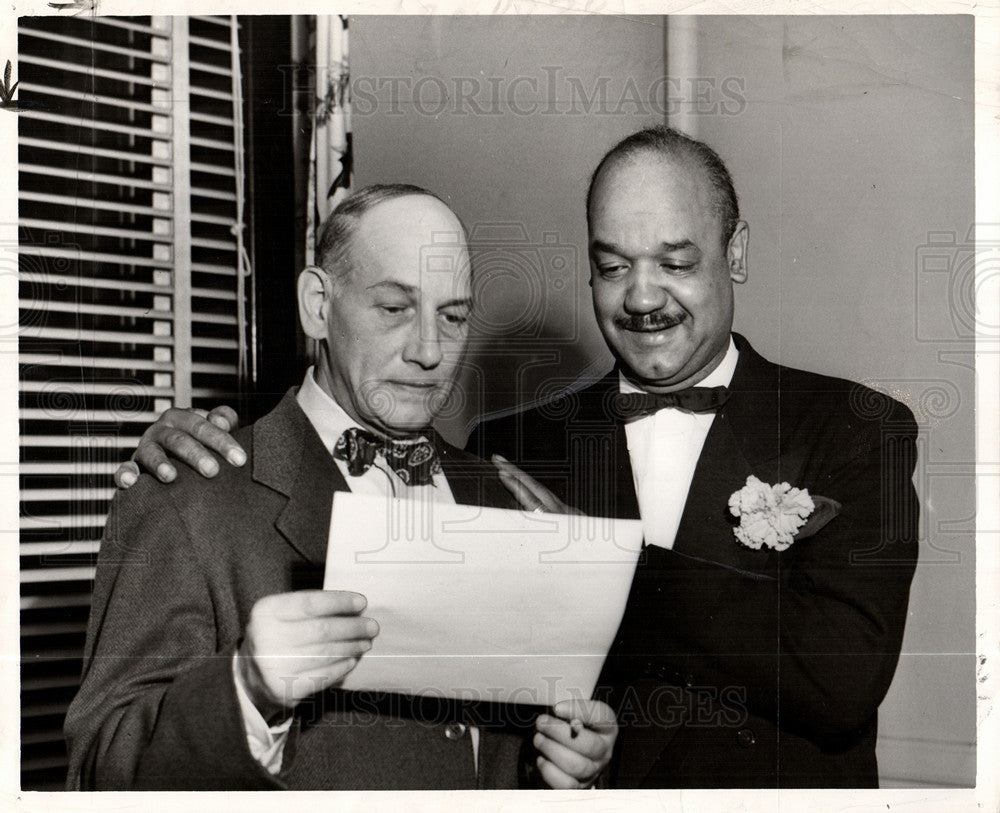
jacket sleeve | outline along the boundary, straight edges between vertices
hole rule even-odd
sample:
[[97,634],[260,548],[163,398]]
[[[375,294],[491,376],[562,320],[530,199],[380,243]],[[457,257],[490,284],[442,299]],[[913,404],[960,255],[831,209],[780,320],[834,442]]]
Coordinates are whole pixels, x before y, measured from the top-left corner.
[[749,711],[779,720],[783,728],[830,736],[857,730],[874,716],[890,685],[899,656],[907,613],[910,583],[916,566],[919,505],[911,480],[916,463],[916,426],[908,409],[899,404],[893,421],[863,426],[851,442],[825,456],[816,453],[807,465],[808,479],[818,493],[841,502],[841,513],[815,535],[797,541],[780,556],[777,581],[667,551],[661,570],[664,615],[645,627],[671,642],[651,649],[665,653],[656,665],[664,674],[679,675],[682,683],[711,687],[744,700]]
[[82,685],[68,712],[65,725],[70,761],[68,788],[77,790],[200,789],[262,789],[282,786],[249,753],[232,679],[231,660],[235,645],[219,648],[211,593],[194,544],[167,490],[145,474],[134,487],[115,496],[100,551],[85,649]]

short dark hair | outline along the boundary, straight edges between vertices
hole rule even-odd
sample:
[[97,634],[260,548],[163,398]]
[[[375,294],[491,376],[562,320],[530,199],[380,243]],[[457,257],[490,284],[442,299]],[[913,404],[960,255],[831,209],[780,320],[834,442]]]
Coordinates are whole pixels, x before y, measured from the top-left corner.
[[427,189],[412,184],[376,184],[364,187],[350,194],[337,205],[322,225],[316,242],[315,264],[334,275],[339,275],[341,266],[346,262],[351,239],[361,217],[380,203],[393,199],[410,196],[425,196],[433,198],[448,206],[439,196]]
[[622,140],[604,155],[591,177],[586,204],[588,224],[590,220],[592,198],[597,179],[605,167],[644,152],[654,153],[669,158],[687,159],[704,171],[712,189],[712,208],[721,226],[723,245],[727,244],[734,232],[739,219],[738,199],[730,174],[723,161],[714,150],[705,143],[692,138],[675,129],[663,125],[641,130]]

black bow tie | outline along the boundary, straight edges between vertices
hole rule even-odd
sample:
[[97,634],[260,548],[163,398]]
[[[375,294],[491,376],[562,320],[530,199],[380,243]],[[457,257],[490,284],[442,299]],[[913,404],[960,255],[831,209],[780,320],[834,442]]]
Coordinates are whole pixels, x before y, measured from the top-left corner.
[[617,393],[613,399],[613,409],[616,416],[627,423],[631,422],[652,414],[661,409],[673,407],[693,412],[709,412],[717,409],[728,400],[730,393],[726,386],[716,387],[695,387],[664,394],[634,393]]
[[350,428],[343,433],[336,443],[333,452],[334,457],[347,462],[349,475],[360,476],[370,469],[377,454],[381,454],[389,466],[406,485],[420,486],[432,484],[434,475],[441,472],[441,465],[433,444],[425,438],[410,440],[401,440],[379,436],[371,432],[357,428]]

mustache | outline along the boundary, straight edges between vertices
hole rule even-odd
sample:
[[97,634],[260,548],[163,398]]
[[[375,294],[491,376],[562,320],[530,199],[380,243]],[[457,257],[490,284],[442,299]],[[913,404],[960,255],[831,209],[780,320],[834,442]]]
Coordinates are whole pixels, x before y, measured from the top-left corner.
[[619,330],[640,331],[650,331],[674,327],[686,320],[686,314],[680,314],[676,315],[665,312],[655,312],[647,314],[620,316],[615,317],[614,324]]

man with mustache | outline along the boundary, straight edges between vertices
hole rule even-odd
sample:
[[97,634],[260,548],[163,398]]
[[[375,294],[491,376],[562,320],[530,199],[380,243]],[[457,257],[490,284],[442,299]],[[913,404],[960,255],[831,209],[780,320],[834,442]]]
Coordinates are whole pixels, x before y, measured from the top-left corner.
[[[646,541],[625,614],[601,681],[623,727],[612,777],[616,787],[875,787],[878,782],[876,757],[877,713],[898,661],[916,555],[919,508],[911,480],[916,462],[916,424],[906,406],[852,382],[779,366],[762,358],[732,327],[735,285],[747,280],[748,233],[728,171],[711,148],[666,127],[634,133],[610,150],[594,172],[587,200],[593,302],[598,324],[618,363],[615,371],[595,385],[476,428],[467,449],[494,457],[505,483],[527,508],[642,519]],[[210,424],[176,412],[146,434],[193,463],[206,452],[169,441],[174,426],[186,427],[223,453],[235,449]],[[162,449],[144,444],[138,456],[146,467],[167,465]]]
[[[208,484],[187,470],[170,489],[147,476],[114,500],[101,546],[84,659],[84,681],[65,718],[70,759],[69,788],[82,790],[449,789],[592,786],[610,760],[617,729],[608,707],[597,701],[567,701],[540,715],[525,709],[337,689],[378,635],[378,619],[365,617],[366,597],[348,590],[321,590],[333,493],[350,491],[396,499],[509,507],[514,504],[490,465],[439,440],[429,424],[452,388],[467,340],[467,320],[472,304],[468,255],[460,221],[438,197],[415,186],[384,186],[362,189],[341,203],[322,228],[317,265],[303,270],[298,281],[299,316],[306,335],[320,342],[320,360],[272,412],[237,436],[249,453],[246,467],[229,467]],[[448,267],[427,274],[423,249],[433,243]],[[446,247],[434,240],[441,235],[455,236]]]

